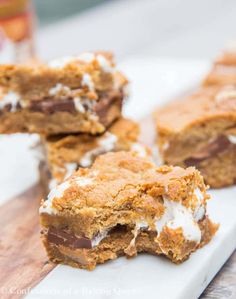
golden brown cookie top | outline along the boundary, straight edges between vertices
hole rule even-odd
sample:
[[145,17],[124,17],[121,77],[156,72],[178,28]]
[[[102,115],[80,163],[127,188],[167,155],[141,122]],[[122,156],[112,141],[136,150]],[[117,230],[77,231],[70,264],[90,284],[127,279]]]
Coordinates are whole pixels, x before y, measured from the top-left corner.
[[178,133],[195,125],[201,125],[208,121],[216,119],[223,119],[236,120],[236,86],[230,86],[218,86],[206,88],[203,88],[182,99],[174,101],[161,108],[156,111],[155,116],[157,126],[158,130],[168,133]]
[[[99,139],[100,140],[106,137],[106,133],[101,135],[96,136],[92,136],[89,134],[76,134],[48,136],[46,141],[53,146],[58,149],[62,147],[69,148],[75,148],[76,144],[81,145],[81,142],[85,148],[83,151],[89,150],[99,143]],[[140,131],[138,123],[130,119],[124,118],[122,117],[119,119],[108,128],[108,133],[116,135],[119,140],[125,141],[136,142],[138,138]]]
[[42,63],[10,65],[0,65],[0,85],[8,91],[13,91],[18,93],[26,98],[30,97],[30,100],[40,100],[44,95],[51,96],[60,94],[61,95],[68,94],[69,89],[73,96],[85,96],[92,99],[96,99],[97,95],[96,92],[102,92],[121,88],[127,84],[127,80],[121,73],[116,70],[116,66],[113,59],[113,55],[108,52],[88,52],[75,56],[68,56],[56,59],[53,60],[47,63]]
[[167,166],[157,167],[148,159],[138,157],[135,153],[129,152],[118,152],[116,153],[109,153],[98,157],[92,167],[88,169],[80,169],[71,177],[51,191],[46,201],[42,204],[41,213],[70,213],[74,214],[81,213],[82,210],[93,213],[103,210],[112,209],[112,211],[128,210],[139,211],[153,211],[154,214],[158,212],[158,208],[163,200],[163,196],[167,196],[170,200],[179,201],[188,207],[197,204],[193,202],[193,194],[197,189],[201,191],[203,198],[207,198],[205,191],[206,191],[202,178],[197,170],[192,167],[185,169],[178,167]]

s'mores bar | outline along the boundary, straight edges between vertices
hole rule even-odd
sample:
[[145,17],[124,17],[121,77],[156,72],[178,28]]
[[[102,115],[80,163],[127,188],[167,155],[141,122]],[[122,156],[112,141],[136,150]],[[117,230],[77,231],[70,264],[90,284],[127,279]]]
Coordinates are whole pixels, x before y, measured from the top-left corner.
[[[48,177],[49,183],[49,189],[68,178],[72,173],[80,167],[90,167],[96,157],[110,151],[135,151],[141,156],[146,156],[150,155],[148,148],[140,144],[138,140],[140,133],[139,125],[135,122],[131,120],[123,118],[119,118],[103,135],[93,136],[86,134],[74,134],[59,136],[61,135],[52,136],[44,138],[39,149],[43,154],[40,163],[40,170],[42,178]],[[46,169],[44,164],[44,163],[46,163]]]
[[192,167],[185,169],[178,167],[164,166],[157,168],[148,158],[142,158],[131,152],[118,152],[116,153],[108,153],[97,158],[91,168],[80,168],[75,174],[51,191],[40,207],[40,215],[42,230],[42,238],[50,260],[57,263],[62,263],[81,268],[92,270],[97,265],[124,255],[131,257],[140,252],[145,252],[156,255],[164,255],[175,263],[180,263],[187,259],[193,252],[210,241],[219,226],[212,223],[206,213],[206,206],[208,197],[202,176],[196,169]]
[[47,64],[41,63],[37,63],[30,65],[0,65],[0,85],[1,89],[0,104],[0,133],[13,133],[18,132],[37,133],[48,135],[84,132],[92,134],[102,133],[111,123],[121,115],[122,103],[125,97],[126,91],[127,80],[121,73],[117,71],[111,54],[103,52],[97,52],[93,53],[84,53],[78,56],[70,57],[65,57],[51,61]]
[[235,184],[236,180],[236,86],[216,86],[214,87],[204,88],[183,99],[173,102],[158,110],[155,115],[156,120],[157,140],[160,154],[164,163],[171,165],[178,165],[183,167],[190,166],[195,166],[198,168],[205,179],[207,184],[214,188],[218,188]]
[[236,48],[234,44],[234,47],[231,47],[223,52],[221,56],[216,59],[210,72],[204,80],[203,83],[204,86],[234,84],[236,84]]

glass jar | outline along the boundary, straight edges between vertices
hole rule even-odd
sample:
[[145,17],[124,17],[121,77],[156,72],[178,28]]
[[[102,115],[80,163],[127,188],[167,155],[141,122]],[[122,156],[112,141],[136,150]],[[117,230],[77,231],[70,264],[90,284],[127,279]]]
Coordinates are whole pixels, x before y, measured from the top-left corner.
[[34,20],[35,20],[33,7],[30,0],[0,0],[0,63],[17,63],[26,62],[34,59],[35,54],[33,34],[34,34]]

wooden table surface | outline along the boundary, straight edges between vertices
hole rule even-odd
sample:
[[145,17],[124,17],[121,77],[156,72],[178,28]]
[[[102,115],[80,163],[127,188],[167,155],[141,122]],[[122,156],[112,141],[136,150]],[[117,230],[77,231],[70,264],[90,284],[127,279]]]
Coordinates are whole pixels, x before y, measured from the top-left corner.
[[235,299],[236,297],[236,251],[235,251],[228,260],[209,285],[203,293],[201,297],[199,298],[204,299],[221,299],[225,298],[230,299]]
[[42,197],[43,192],[42,188],[39,184],[32,187],[20,195],[8,201],[0,207],[0,299],[15,299],[22,298],[56,266],[49,262],[40,239],[40,232],[38,212],[39,203]]

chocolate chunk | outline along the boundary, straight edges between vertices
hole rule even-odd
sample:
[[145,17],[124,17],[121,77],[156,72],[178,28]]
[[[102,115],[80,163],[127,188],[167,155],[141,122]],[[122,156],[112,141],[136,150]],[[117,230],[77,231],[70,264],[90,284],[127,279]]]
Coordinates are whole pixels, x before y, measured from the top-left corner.
[[10,104],[6,104],[3,109],[4,111],[9,112],[10,112],[12,108],[12,104],[8,103]]
[[[36,101],[32,101],[29,107],[30,111],[37,112],[41,112],[47,114],[51,114],[57,112],[63,112],[76,113],[77,111],[72,98],[68,97],[58,98],[59,99],[51,98],[45,98],[41,100]],[[110,122],[107,118],[108,111],[112,105],[117,103],[121,108],[123,97],[122,91],[111,91],[109,92],[99,94],[99,98],[95,105],[93,109],[95,113],[99,118],[101,123],[105,125]],[[83,105],[86,111],[90,109],[85,101]]]
[[184,161],[184,162],[187,166],[198,165],[200,162],[205,160],[222,152],[228,149],[228,148],[231,144],[231,143],[227,137],[223,135],[221,135],[215,140],[204,147],[201,150],[194,154],[189,158]]
[[48,235],[47,237],[48,241],[57,245],[62,245],[67,247],[76,248],[84,248],[91,249],[92,247],[92,240],[88,238],[84,237],[79,237],[72,233],[66,230],[60,229],[58,229],[54,227],[50,227],[48,231]]
[[76,112],[75,106],[73,101],[72,98],[67,98],[55,99],[48,98],[38,101],[32,101],[29,107],[30,110],[34,112],[41,112],[46,114],[50,114],[61,111],[65,112],[74,113]]
[[109,91],[111,92],[101,93],[99,96],[99,100],[95,106],[94,107],[94,111],[97,116],[98,116],[101,123],[106,126],[108,123],[109,125],[109,119],[107,118],[109,109],[112,107],[110,106],[117,104],[120,108],[121,110],[123,99],[124,97],[122,92],[120,91]]

